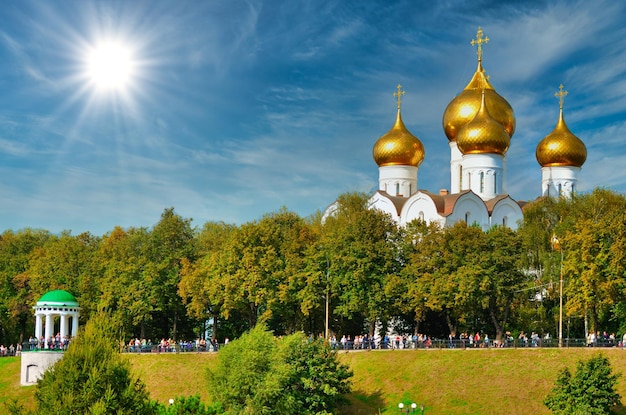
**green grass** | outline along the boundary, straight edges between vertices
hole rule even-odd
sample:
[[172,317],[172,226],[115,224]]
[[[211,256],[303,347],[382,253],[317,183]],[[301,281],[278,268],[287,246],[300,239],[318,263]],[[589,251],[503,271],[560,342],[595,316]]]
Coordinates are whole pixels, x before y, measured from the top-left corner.
[[[564,367],[574,370],[577,360],[589,358],[594,353],[604,353],[610,360],[614,372],[623,374],[617,385],[618,392],[626,397],[626,350],[616,349],[525,349],[380,351],[340,353],[339,358],[354,370],[353,391],[348,397],[350,405],[341,409],[341,415],[372,415],[380,413],[397,413],[397,402],[424,404],[426,414],[550,414],[542,401],[552,387],[559,370]],[[199,394],[204,401],[209,399],[205,378],[205,369],[214,365],[216,354],[156,354],[128,355],[134,371],[145,383],[153,398],[163,402],[175,396]],[[20,361],[16,358],[2,358],[0,362],[0,414],[4,410],[2,403],[15,398],[30,408],[35,387],[19,387]],[[626,415],[626,408],[620,407],[615,413]]]

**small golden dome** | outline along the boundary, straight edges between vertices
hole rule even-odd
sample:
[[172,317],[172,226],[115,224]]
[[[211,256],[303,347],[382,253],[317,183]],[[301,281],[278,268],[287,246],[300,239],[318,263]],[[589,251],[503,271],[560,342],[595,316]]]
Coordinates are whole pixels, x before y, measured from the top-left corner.
[[504,155],[508,149],[510,144],[510,136],[503,126],[491,116],[485,104],[486,98],[486,94],[482,92],[480,106],[478,111],[474,118],[460,129],[456,138],[458,149],[464,154],[497,154]]
[[564,120],[563,111],[563,97],[567,95],[567,91],[563,91],[563,85],[560,85],[560,91],[556,94],[560,99],[560,110],[559,119],[554,130],[540,141],[536,149],[536,158],[539,164],[543,167],[550,167],[567,166],[582,167],[587,158],[587,152],[585,144],[569,130]]
[[460,129],[474,118],[478,111],[481,104],[482,89],[485,89],[485,98],[486,106],[492,118],[503,126],[510,138],[515,132],[516,121],[512,107],[503,97],[498,94],[489,82],[482,66],[482,44],[488,42],[489,38],[483,38],[483,33],[480,27],[477,33],[477,39],[471,41],[472,45],[478,45],[478,63],[476,71],[471,80],[460,94],[455,97],[448,105],[445,109],[442,122],[444,131],[450,142],[456,140]]
[[373,148],[373,158],[379,167],[394,165],[408,165],[418,167],[423,162],[425,154],[424,147],[420,140],[408,131],[403,122],[401,116],[400,109],[398,109],[396,121],[393,127],[384,135],[377,140]]

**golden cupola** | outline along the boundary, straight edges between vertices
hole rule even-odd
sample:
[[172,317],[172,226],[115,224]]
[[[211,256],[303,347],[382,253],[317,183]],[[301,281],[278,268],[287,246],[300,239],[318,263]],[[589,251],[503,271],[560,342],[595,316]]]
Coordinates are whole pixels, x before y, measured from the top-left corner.
[[456,140],[459,151],[464,155],[471,154],[495,154],[504,155],[508,149],[510,144],[510,136],[503,126],[491,116],[485,104],[486,98],[486,91],[481,93],[481,99],[478,111],[472,120],[461,128],[457,135]]
[[558,121],[554,130],[540,141],[536,149],[536,158],[539,164],[543,167],[556,167],[565,166],[582,167],[587,158],[587,152],[585,144],[569,130],[564,120],[563,111],[563,98],[567,95],[567,91],[563,91],[563,85],[560,85],[559,90],[555,95],[559,98],[560,113]]
[[443,129],[449,141],[455,141],[460,129],[466,124],[473,120],[481,105],[482,95],[484,89],[486,107],[493,119],[502,125],[511,138],[515,131],[516,122],[513,110],[509,103],[495,91],[484,72],[482,65],[482,45],[489,41],[489,37],[483,37],[483,30],[479,27],[477,32],[476,38],[471,41],[471,45],[477,45],[477,50],[478,62],[476,71],[471,80],[460,94],[458,95],[449,103],[444,112],[443,119]]
[[379,167],[398,165],[413,166],[418,167],[424,159],[425,151],[422,142],[407,129],[402,120],[400,108],[401,106],[401,96],[405,94],[400,85],[397,86],[398,91],[393,95],[397,97],[398,104],[396,120],[394,126],[385,134],[378,139],[374,145],[373,150],[373,158]]

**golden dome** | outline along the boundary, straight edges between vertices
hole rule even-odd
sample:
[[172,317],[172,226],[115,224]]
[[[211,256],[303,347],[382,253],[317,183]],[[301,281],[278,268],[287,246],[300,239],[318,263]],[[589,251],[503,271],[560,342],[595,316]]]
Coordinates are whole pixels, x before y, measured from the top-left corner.
[[497,154],[504,155],[508,149],[510,142],[510,136],[501,124],[492,118],[485,104],[486,98],[486,94],[482,92],[480,106],[478,111],[474,118],[460,129],[456,138],[458,149],[464,154]]
[[587,152],[585,144],[569,130],[564,120],[563,111],[563,97],[567,95],[567,91],[563,91],[563,85],[560,85],[560,91],[556,94],[560,99],[560,110],[559,119],[554,130],[540,141],[536,149],[536,158],[539,164],[543,167],[571,166],[580,167],[586,162]]
[[480,108],[481,102],[482,90],[485,89],[485,98],[486,106],[492,118],[503,126],[510,138],[514,135],[516,122],[513,110],[509,103],[501,96],[497,93],[491,84],[490,84],[482,66],[482,44],[488,42],[489,38],[483,38],[483,33],[480,27],[477,33],[477,39],[472,41],[472,45],[478,44],[478,63],[476,71],[472,78],[463,91],[450,102],[444,112],[443,119],[443,129],[450,142],[456,140],[460,129],[474,118]]
[[399,109],[398,109],[396,121],[393,127],[384,135],[377,140],[373,148],[373,158],[379,167],[393,165],[407,165],[419,167],[424,159],[425,153],[424,147],[420,140],[409,132],[403,123]]

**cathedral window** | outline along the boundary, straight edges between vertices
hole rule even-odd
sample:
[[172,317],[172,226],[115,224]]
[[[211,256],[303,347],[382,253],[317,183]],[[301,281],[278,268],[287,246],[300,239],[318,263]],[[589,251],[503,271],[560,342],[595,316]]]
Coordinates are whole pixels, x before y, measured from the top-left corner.
[[395,193],[397,197],[400,193],[400,183],[396,183],[396,189]]
[[480,172],[480,176],[479,174],[480,180],[480,193],[484,193],[485,189],[485,177],[484,172]]

